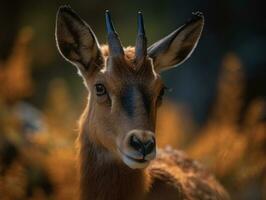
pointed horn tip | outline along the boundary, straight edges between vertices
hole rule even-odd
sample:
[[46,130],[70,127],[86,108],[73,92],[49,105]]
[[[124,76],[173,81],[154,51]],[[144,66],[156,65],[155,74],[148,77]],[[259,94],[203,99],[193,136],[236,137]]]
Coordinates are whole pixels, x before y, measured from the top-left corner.
[[136,48],[136,52],[135,54],[137,62],[142,62],[145,57],[147,54],[147,40],[145,34],[144,22],[142,12],[140,11],[138,11],[137,24],[138,25],[137,32]]
[[141,11],[138,11],[138,19],[142,21],[143,21],[143,15]]
[[109,18],[111,18],[110,13],[110,11],[108,10],[105,11],[105,16]]
[[141,11],[139,11],[138,14],[138,23],[137,21],[138,25],[138,34],[144,34],[145,36],[145,32],[144,25],[143,16]]
[[111,17],[109,10],[106,10],[105,13],[106,24],[107,30],[108,33],[115,32],[115,29],[114,29]]

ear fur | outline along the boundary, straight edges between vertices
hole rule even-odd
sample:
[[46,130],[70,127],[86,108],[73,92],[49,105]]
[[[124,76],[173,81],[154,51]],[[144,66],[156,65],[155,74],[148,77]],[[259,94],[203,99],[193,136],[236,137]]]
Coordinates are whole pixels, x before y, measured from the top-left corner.
[[196,47],[202,32],[204,24],[204,18],[201,12],[193,13],[193,17],[186,23],[167,36],[152,45],[148,49],[148,54],[153,60],[154,66],[156,71],[162,71],[170,68],[175,67],[183,63],[187,59],[188,59]]
[[56,23],[56,27],[55,34],[57,46],[60,53],[65,59],[76,66],[80,71],[82,76],[89,76],[100,65],[102,61],[102,57],[98,41],[94,33],[88,24],[82,19],[68,6],[61,6],[57,12]]

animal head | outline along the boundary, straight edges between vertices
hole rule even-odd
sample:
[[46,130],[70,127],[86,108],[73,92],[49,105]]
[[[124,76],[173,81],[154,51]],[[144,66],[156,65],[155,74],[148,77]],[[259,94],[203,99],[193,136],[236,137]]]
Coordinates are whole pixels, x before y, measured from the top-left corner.
[[200,38],[204,23],[204,19],[201,13],[194,13],[192,19],[167,36],[147,48],[147,41],[145,33],[142,14],[138,12],[138,28],[135,48],[123,48],[111,20],[110,14],[107,10],[105,16],[106,20],[107,36],[108,46],[100,46],[95,34],[87,23],[82,19],[69,6],[62,6],[57,13],[56,28],[56,38],[57,46],[62,56],[68,61],[77,67],[79,73],[82,77],[89,94],[89,106],[87,126],[89,140],[109,152],[112,158],[121,161],[131,168],[141,168],[146,167],[151,160],[155,158],[156,152],[155,126],[156,116],[156,112],[161,103],[165,88],[160,76],[161,71],[175,67],[185,61],[191,54],[195,48]]

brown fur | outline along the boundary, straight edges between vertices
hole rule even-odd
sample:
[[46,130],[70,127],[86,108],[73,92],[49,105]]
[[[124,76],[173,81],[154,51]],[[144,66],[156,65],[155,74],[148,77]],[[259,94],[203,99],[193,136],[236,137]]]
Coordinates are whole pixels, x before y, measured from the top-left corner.
[[110,199],[123,200],[127,199],[131,200],[143,199],[147,189],[146,182],[149,182],[149,177],[145,177],[144,172],[139,170],[132,170],[121,163],[117,162],[114,162],[106,149],[96,144],[89,140],[87,130],[86,123],[88,119],[88,106],[87,106],[80,120],[80,132],[78,140],[79,146],[80,166],[80,199],[83,200],[93,199],[97,200],[97,199],[101,200]]
[[[133,63],[133,62],[135,58],[135,47],[129,46],[125,48],[124,47],[125,56],[126,60],[131,63]],[[102,45],[101,47],[101,51],[105,59],[106,58],[109,56],[109,50],[108,45]]]
[[[182,153],[172,149],[160,150],[157,155],[157,158],[151,162],[149,166],[144,170],[140,169],[135,170],[131,169],[121,162],[119,158],[114,156],[114,144],[106,139],[99,137],[99,132],[96,131],[98,126],[111,126],[107,124],[104,124],[104,120],[93,125],[90,122],[92,116],[90,112],[90,106],[96,106],[91,97],[90,97],[86,108],[80,120],[79,148],[80,158],[80,177],[81,199],[86,200],[90,199],[97,200],[126,200],[140,200],[165,199],[169,200],[188,199],[209,199],[220,200],[229,199],[228,195],[212,176],[196,162],[189,159]],[[133,66],[134,48],[130,47],[125,49],[126,64],[118,67],[128,66],[130,68]],[[130,79],[125,71],[119,72],[120,78],[115,82],[111,83],[113,88],[119,87],[124,83],[119,83],[121,80]],[[101,50],[105,60],[108,56],[108,50],[107,46],[102,46]],[[141,122],[137,123],[142,126]],[[140,112],[139,117],[142,117]]]
[[[228,195],[210,174],[197,163],[189,159],[181,152],[171,149],[160,150],[155,159],[156,151],[155,126],[157,111],[162,99],[164,88],[159,72],[182,63],[191,55],[199,40],[204,24],[204,17],[200,12],[194,13],[192,19],[169,35],[147,49],[145,35],[142,26],[138,35],[137,50],[142,54],[136,53],[133,47],[122,48],[116,33],[110,29],[110,13],[106,12],[108,35],[108,44],[111,50],[110,55],[107,45],[99,47],[96,36],[88,25],[68,6],[61,6],[58,12],[56,26],[56,38],[57,46],[62,56],[77,67],[89,92],[87,105],[80,121],[79,145],[80,171],[80,200],[158,200],[162,199],[171,200],[194,200],[198,199],[205,200],[228,200]],[[140,13],[138,19],[142,22],[142,17]]]

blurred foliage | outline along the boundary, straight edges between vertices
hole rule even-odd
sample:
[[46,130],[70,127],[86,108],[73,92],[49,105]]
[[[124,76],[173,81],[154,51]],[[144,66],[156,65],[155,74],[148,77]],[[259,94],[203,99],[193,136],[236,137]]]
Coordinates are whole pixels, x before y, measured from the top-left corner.
[[[44,107],[40,110],[36,110],[31,104],[26,101],[28,96],[44,92],[33,90],[35,85],[31,73],[31,53],[29,48],[34,32],[29,28],[24,28],[19,32],[11,54],[5,62],[1,62],[0,83],[0,199],[6,200],[21,199],[76,199],[78,182],[77,178],[75,142],[77,135],[75,130],[77,120],[82,108],[76,104],[69,90],[69,85],[62,79],[49,79],[48,92],[43,94],[44,98]],[[163,147],[169,145],[184,150],[192,157],[205,163],[231,193],[233,199],[266,199],[266,163],[265,100],[258,98],[250,102],[246,109],[242,110],[245,84],[245,74],[242,69],[241,60],[233,53],[229,53],[224,57],[219,78],[216,101],[206,123],[199,129],[191,114],[186,106],[166,100],[158,114],[157,130],[159,146]]]
[[[224,59],[218,87],[217,99],[212,112],[208,121],[202,129],[200,134],[188,148],[187,151],[192,157],[198,159],[207,164],[224,183],[233,195],[234,199],[265,199],[266,163],[265,154],[266,156],[266,127],[265,116],[266,104],[265,100],[259,98],[252,101],[241,114],[241,108],[243,105],[243,89],[245,85],[243,78],[244,75],[242,71],[241,61],[234,54],[230,53]],[[250,188],[256,191],[251,192]],[[251,187],[255,185],[255,189]]]
[[[43,127],[38,127],[38,130],[25,129],[25,123],[35,123],[36,119],[34,113],[23,113],[17,106],[22,106],[31,111],[31,106],[27,104],[21,104],[20,101],[29,95],[29,92],[33,86],[33,82],[30,75],[29,62],[25,62],[29,56],[28,46],[30,41],[28,30],[24,30],[19,34],[17,42],[5,68],[4,66],[5,71],[1,72],[1,78],[0,109],[0,199],[73,199],[75,195],[76,191],[73,183],[77,183],[75,155],[74,141],[76,137],[73,130],[74,124],[78,116],[74,116],[75,110],[71,105],[70,98],[66,86],[63,81],[55,80],[51,82],[49,92],[47,98],[47,106],[41,111],[42,115],[38,116],[43,123]],[[26,114],[30,116],[22,116]],[[74,110],[70,111],[71,107]]]

